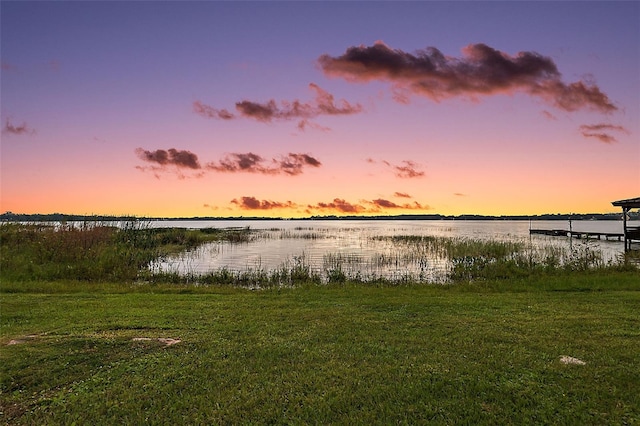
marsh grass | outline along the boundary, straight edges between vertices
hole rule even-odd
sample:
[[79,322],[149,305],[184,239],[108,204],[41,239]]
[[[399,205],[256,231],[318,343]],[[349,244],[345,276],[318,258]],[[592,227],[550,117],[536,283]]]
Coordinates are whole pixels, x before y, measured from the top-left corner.
[[155,259],[203,244],[204,242],[225,240],[235,243],[247,242],[251,238],[249,229],[234,229],[224,230],[211,228],[199,230],[190,230],[179,228],[152,228],[147,221],[124,222],[118,226],[93,222],[58,224],[21,224],[7,223],[0,225],[0,265],[3,281],[53,280],[68,279],[93,281],[124,280],[133,280],[145,274],[147,265]]
[[448,279],[453,282],[469,281],[487,279],[506,279],[528,277],[540,274],[558,274],[609,269],[636,270],[633,253],[622,255],[615,261],[604,262],[600,251],[594,248],[589,241],[574,244],[568,249],[555,246],[536,248],[524,241],[507,241],[477,240],[466,238],[451,238],[430,236],[401,235],[388,237],[375,237],[376,239],[390,241],[397,249],[396,254],[388,258],[392,262],[422,262],[426,263],[426,259],[439,258],[449,261]]
[[[403,285],[415,283],[456,283],[481,280],[524,278],[539,275],[568,274],[579,271],[610,270],[637,270],[638,262],[633,253],[605,263],[600,252],[587,242],[573,245],[571,250],[554,247],[535,248],[525,241],[494,241],[414,235],[379,236],[365,238],[360,244],[384,245],[384,249],[374,254],[355,252],[326,253],[318,267],[303,254],[285,259],[278,268],[267,269],[258,265],[235,271],[225,267],[203,273],[195,273],[189,262],[189,252],[208,242],[223,244],[248,244],[260,238],[291,238],[295,236],[306,239],[335,238],[326,230],[306,233],[310,229],[297,229],[298,233],[285,234],[278,228],[268,232],[253,231],[248,228],[217,229],[211,228],[193,230],[178,228],[154,228],[146,221],[133,221],[115,225],[96,223],[62,224],[57,226],[37,224],[4,224],[0,226],[0,266],[2,270],[2,284],[39,280],[75,280],[101,282],[119,280],[198,285],[228,285],[254,289],[261,288],[287,287],[310,284],[338,284]],[[175,267],[167,271],[154,266],[172,258]]]

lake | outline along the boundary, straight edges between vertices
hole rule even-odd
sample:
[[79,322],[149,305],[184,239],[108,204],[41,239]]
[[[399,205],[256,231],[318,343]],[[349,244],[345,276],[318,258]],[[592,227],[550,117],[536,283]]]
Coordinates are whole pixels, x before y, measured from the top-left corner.
[[[444,282],[452,265],[451,259],[436,252],[421,251],[420,247],[402,242],[397,236],[427,236],[458,240],[502,241],[522,244],[531,256],[544,256],[551,252],[568,259],[573,253],[591,252],[606,262],[617,260],[624,253],[623,243],[615,240],[580,239],[529,234],[529,229],[569,229],[569,221],[530,221],[494,220],[485,221],[423,220],[279,220],[181,221],[153,221],[150,226],[159,227],[208,228],[249,228],[257,232],[249,243],[214,242],[206,244],[196,249],[156,262],[149,267],[155,271],[198,275],[224,268],[230,271],[269,271],[291,268],[302,263],[319,273],[338,268],[347,276],[364,278],[383,277],[395,280],[409,278],[419,281]],[[572,221],[571,227],[574,231],[622,233],[622,221]],[[638,226],[639,222],[631,222],[630,226]]]

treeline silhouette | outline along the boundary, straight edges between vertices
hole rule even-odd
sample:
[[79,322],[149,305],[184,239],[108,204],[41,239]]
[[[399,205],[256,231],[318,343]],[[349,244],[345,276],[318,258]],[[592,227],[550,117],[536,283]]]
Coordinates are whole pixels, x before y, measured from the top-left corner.
[[[361,216],[357,215],[343,216],[332,215],[295,218],[295,220],[469,220],[571,220],[622,220],[622,213],[563,214],[557,213],[555,214],[525,215],[483,215],[469,214],[457,215],[423,214],[387,215]],[[140,217],[128,215],[124,216],[106,215],[83,215],[56,213],[46,214],[22,214],[6,212],[0,215],[0,221],[5,222],[82,222],[86,221],[107,222],[132,221],[148,221],[171,220],[196,221],[248,220],[282,220],[287,218],[277,217],[237,216],[223,217]],[[629,220],[640,220],[640,212],[629,212]]]

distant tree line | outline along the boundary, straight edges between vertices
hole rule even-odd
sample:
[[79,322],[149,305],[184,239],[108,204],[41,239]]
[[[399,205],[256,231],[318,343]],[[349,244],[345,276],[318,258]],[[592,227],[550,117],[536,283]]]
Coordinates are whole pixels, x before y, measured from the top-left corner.
[[[338,216],[334,215],[305,217],[297,220],[564,220],[621,220],[622,212],[616,213],[562,214],[520,215],[504,215],[500,216],[486,215],[474,215],[470,214],[462,215],[420,214],[361,216],[356,215],[348,216]],[[56,213],[48,214],[18,214],[10,212],[0,214],[0,222],[73,222],[96,221],[104,222],[119,221],[153,221],[168,220],[209,221],[232,220],[281,220],[284,218],[274,217],[247,217],[243,216],[227,217],[175,217],[171,218],[101,215],[80,215]],[[640,220],[640,211],[629,212],[630,220]]]

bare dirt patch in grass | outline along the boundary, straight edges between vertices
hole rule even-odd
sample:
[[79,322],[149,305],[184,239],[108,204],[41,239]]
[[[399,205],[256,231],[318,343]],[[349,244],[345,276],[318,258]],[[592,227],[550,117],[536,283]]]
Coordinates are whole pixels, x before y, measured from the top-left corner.
[[564,364],[571,365],[586,365],[586,362],[574,357],[564,355],[560,357],[560,362]]
[[171,346],[182,342],[181,341],[180,339],[168,338],[161,338],[139,337],[135,337],[131,340],[136,342],[145,341],[157,341],[165,345],[166,346]]
[[28,335],[13,339],[11,339],[7,344],[7,346],[11,345],[15,345],[22,344],[35,339],[39,336],[36,335]]

